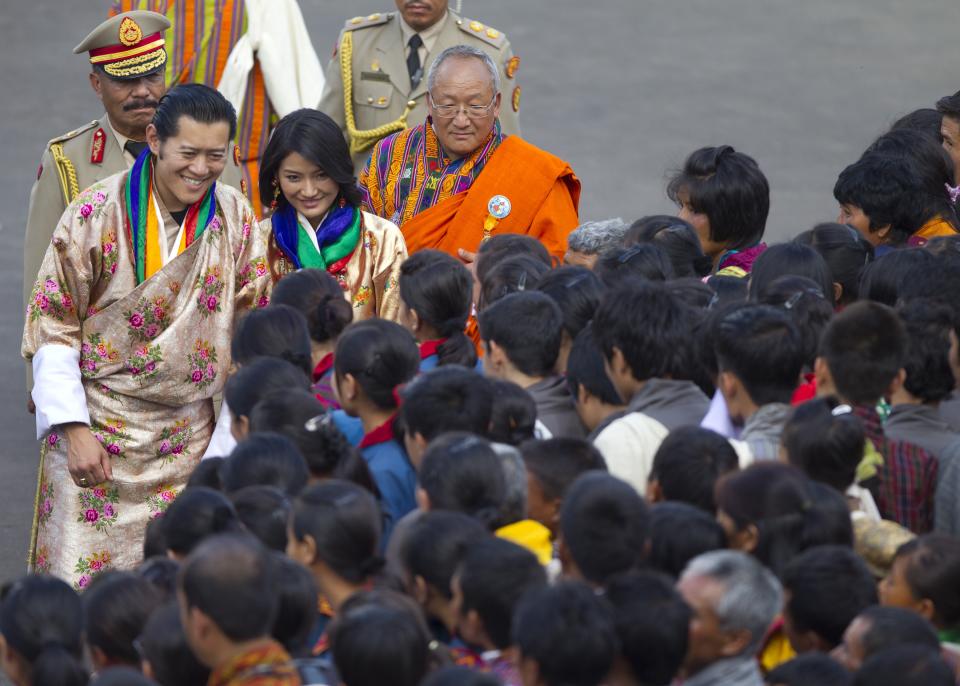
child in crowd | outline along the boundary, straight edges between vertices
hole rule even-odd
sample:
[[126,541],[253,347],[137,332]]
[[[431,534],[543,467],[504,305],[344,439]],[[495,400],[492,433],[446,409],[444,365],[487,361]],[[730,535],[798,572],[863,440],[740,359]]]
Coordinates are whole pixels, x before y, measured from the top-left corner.
[[717,515],[714,495],[716,483],[722,476],[739,468],[739,459],[730,442],[715,432],[696,426],[686,426],[674,430],[662,442],[653,459],[646,494],[647,501],[652,504],[664,501],[679,501],[698,507],[712,516]]
[[713,260],[704,254],[699,238],[693,226],[678,217],[666,215],[655,215],[641,218],[631,226],[624,238],[623,245],[629,247],[638,243],[650,243],[660,248],[666,255],[671,265],[674,278],[678,279],[693,278],[700,279],[710,274],[713,267]]
[[654,569],[675,578],[679,577],[688,562],[703,553],[725,548],[727,544],[724,530],[712,515],[697,507],[683,502],[666,501],[655,504],[650,510],[650,543],[646,558],[647,564]]
[[794,242],[809,246],[818,252],[824,259],[833,278],[833,291],[834,299],[839,307],[844,307],[856,301],[859,295],[859,281],[864,268],[874,259],[874,248],[857,230],[847,224],[823,223],[796,236]]
[[604,358],[593,331],[592,324],[587,324],[573,342],[566,364],[566,378],[569,391],[574,400],[577,413],[592,440],[612,422],[622,416],[626,411],[626,406],[604,369]]
[[[252,360],[234,373],[227,382],[224,390],[225,408],[221,411],[226,413],[231,440],[229,450],[223,455],[228,455],[238,442],[246,438],[250,431],[250,414],[257,403],[268,394],[296,389],[309,390],[309,379],[302,370],[285,360],[269,357],[261,357]],[[221,428],[218,423],[217,432]]]
[[339,337],[335,358],[335,388],[345,413],[360,420],[364,433],[357,446],[368,465],[381,495],[387,517],[383,540],[388,539],[395,523],[416,507],[414,497],[416,477],[402,444],[395,436],[394,427],[399,405],[398,387],[412,379],[418,372],[420,356],[412,336],[399,325],[382,319],[374,319],[352,325]]
[[95,577],[83,594],[85,638],[94,671],[99,672],[114,666],[140,667],[141,660],[136,647],[136,643],[152,613],[163,604],[163,594],[148,581],[133,572],[110,571]]
[[263,485],[252,485],[240,489],[231,494],[231,501],[244,528],[256,537],[268,549],[285,552],[288,544],[287,527],[292,504],[288,495],[275,486]]
[[333,355],[337,338],[353,319],[354,311],[350,304],[344,297],[344,291],[335,278],[324,270],[307,268],[285,275],[275,286],[271,296],[271,305],[288,305],[301,312],[306,319],[310,338],[313,391],[324,406],[335,409],[339,408],[333,389]]
[[537,418],[537,406],[531,394],[515,383],[499,379],[491,379],[493,387],[493,403],[488,434],[490,441],[517,446],[528,440],[547,437],[549,432]]
[[582,330],[588,326],[600,302],[604,288],[603,284],[595,273],[583,267],[563,266],[546,273],[535,286],[537,290],[547,294],[557,303],[563,315],[563,323],[561,344],[556,366],[557,373],[563,375],[568,367],[568,360],[574,341]]
[[480,315],[480,329],[486,352],[484,364],[485,373],[492,377],[516,383],[532,395],[537,407],[537,419],[544,424],[552,436],[584,437],[585,433],[575,410],[564,379],[555,373],[562,340],[563,315],[556,303],[547,295],[537,292],[520,292],[505,297],[483,310]]
[[399,285],[401,301],[400,322],[416,339],[420,347],[420,372],[428,371],[440,365],[459,365],[470,368],[477,366],[477,355],[473,344],[464,332],[471,309],[473,292],[473,280],[471,274],[461,262],[440,251],[422,250],[406,260],[401,267]]
[[283,435],[269,432],[261,432],[252,434],[238,444],[220,470],[222,489],[228,495],[248,486],[261,485],[275,486],[288,495],[297,495],[306,485],[309,475],[306,462],[293,442]]
[[698,236],[704,253],[713,260],[713,273],[743,276],[749,273],[754,261],[766,248],[762,241],[769,209],[769,183],[753,158],[725,145],[698,149],[688,157],[681,171],[670,180],[667,188],[668,196],[680,207],[679,217],[692,225]]
[[667,255],[660,247],[651,243],[637,243],[632,246],[612,249],[600,257],[594,270],[608,289],[615,289],[635,281],[649,281],[664,282],[674,278],[673,268]]

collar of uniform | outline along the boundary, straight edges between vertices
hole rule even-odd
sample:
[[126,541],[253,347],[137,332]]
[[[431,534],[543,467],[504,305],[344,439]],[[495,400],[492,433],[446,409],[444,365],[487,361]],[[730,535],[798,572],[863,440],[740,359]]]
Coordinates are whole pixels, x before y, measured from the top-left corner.
[[[448,10],[444,16],[433,25],[421,32],[419,34],[427,53],[430,54],[442,29],[448,20],[450,15]],[[403,39],[404,53],[406,53],[406,49],[410,39],[417,32],[405,22],[400,14],[398,13],[399,22]]]
[[133,140],[124,136],[118,132],[112,124],[109,115],[103,117],[107,124],[107,128],[111,131],[120,148],[122,155],[126,156],[130,155],[125,148],[126,141]]

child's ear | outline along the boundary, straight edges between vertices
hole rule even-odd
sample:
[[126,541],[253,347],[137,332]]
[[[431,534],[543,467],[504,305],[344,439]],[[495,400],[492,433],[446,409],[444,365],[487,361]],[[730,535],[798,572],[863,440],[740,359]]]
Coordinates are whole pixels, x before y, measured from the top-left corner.
[[821,397],[835,393],[834,385],[830,371],[825,358],[819,356],[815,359],[814,366],[814,373],[817,389],[817,395]]
[[652,478],[648,480],[645,496],[648,503],[652,505],[663,501],[664,499],[661,486],[656,479]]
[[416,575],[413,580],[412,597],[422,606],[426,604],[429,597],[429,588],[427,582],[422,576]]
[[358,384],[356,379],[353,375],[348,373],[343,376],[340,385],[340,389],[341,397],[347,400],[351,401],[355,400],[358,394]]
[[897,374],[891,382],[885,394],[885,398],[889,399],[893,395],[897,392],[904,386],[906,378],[906,370],[902,367],[897,373]]
[[430,512],[431,506],[429,496],[423,488],[418,487],[415,492],[415,496],[418,507],[419,510],[423,512]]

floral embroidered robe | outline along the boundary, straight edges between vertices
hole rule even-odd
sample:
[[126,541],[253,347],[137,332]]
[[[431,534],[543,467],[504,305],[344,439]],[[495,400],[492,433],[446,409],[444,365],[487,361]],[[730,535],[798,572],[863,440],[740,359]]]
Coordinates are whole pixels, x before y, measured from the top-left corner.
[[216,184],[217,215],[198,239],[143,283],[136,285],[132,248],[125,226],[124,189],[125,171],[87,188],[64,212],[45,257],[27,309],[22,352],[29,361],[43,346],[66,346],[78,352],[82,383],[92,431],[111,456],[113,480],[88,489],[77,487],[67,469],[67,438],[54,427],[43,436],[36,515],[30,553],[30,569],[59,576],[81,589],[97,574],[109,568],[130,568],[140,561],[146,524],[166,510],[202,456],[214,426],[213,396],[222,389],[230,364],[230,342],[235,320],[248,309],[267,305],[272,279],[255,268],[266,258],[267,237],[258,226],[249,203],[236,189]]

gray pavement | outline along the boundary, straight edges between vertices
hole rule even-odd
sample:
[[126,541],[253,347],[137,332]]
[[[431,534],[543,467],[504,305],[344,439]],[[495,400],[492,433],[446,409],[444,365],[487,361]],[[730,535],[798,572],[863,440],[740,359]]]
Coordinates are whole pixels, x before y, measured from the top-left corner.
[[[664,195],[665,174],[696,147],[727,143],[754,156],[770,178],[773,194],[768,238],[783,239],[837,214],[831,192],[837,173],[896,117],[960,88],[960,79],[951,76],[956,32],[955,2],[946,0],[568,0],[464,0],[464,14],[506,32],[522,61],[518,77],[522,86],[521,119],[526,139],[568,160],[583,182],[582,219],[620,216],[628,220],[673,209]],[[0,160],[0,376],[4,381],[0,410],[0,581],[23,570],[33,504],[37,458],[32,418],[25,413],[22,364],[19,359],[22,240],[29,192],[45,141],[102,114],[88,85],[86,61],[70,51],[106,12],[106,0],[5,0],[0,7]],[[300,0],[318,54],[326,63],[344,19],[391,8],[390,0]]]

